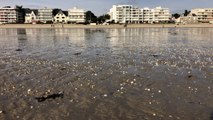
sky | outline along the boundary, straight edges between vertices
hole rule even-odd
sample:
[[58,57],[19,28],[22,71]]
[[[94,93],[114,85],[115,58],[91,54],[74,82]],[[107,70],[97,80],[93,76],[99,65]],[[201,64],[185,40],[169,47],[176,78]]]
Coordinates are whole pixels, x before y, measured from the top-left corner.
[[60,8],[64,10],[74,7],[82,8],[86,10],[90,10],[97,15],[101,15],[107,13],[112,6],[112,5],[125,4],[129,4],[134,5],[141,8],[146,7],[155,8],[153,7],[160,6],[170,8],[170,9],[172,13],[177,12],[181,12],[179,11],[187,9],[189,10],[195,8],[213,8],[213,0],[0,0],[0,7],[11,5],[9,6],[22,5],[24,6],[22,7],[39,8],[45,7],[56,8]]

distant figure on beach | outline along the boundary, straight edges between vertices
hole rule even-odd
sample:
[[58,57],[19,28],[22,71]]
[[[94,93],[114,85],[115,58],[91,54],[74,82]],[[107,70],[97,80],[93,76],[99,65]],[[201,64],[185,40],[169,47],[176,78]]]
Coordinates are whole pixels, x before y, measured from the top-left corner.
[[127,27],[127,23],[126,24],[125,22],[124,27]]
[[54,24],[52,22],[51,27],[54,27]]

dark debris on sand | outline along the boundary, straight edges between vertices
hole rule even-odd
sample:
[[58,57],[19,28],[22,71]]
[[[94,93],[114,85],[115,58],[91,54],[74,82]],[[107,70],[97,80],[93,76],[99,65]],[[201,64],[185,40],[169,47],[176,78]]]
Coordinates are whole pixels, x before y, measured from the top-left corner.
[[64,97],[64,93],[62,92],[58,92],[60,93],[57,93],[45,96],[39,97],[35,97],[35,99],[39,102],[43,102],[49,99],[63,98]]
[[22,51],[22,49],[17,49],[14,51]]
[[75,55],[77,55],[77,56],[82,54],[80,53],[82,52],[79,52],[74,54]]

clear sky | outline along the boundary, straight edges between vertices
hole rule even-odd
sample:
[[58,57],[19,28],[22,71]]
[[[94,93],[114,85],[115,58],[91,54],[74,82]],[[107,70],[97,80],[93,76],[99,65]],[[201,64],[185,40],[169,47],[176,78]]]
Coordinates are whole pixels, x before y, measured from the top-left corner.
[[166,7],[170,8],[170,10],[174,12],[186,9],[209,7],[213,8],[213,0],[0,0],[0,7],[8,5],[14,6],[15,5],[22,5],[25,7],[29,7],[36,8],[45,7],[45,6],[53,8],[60,8],[66,10],[66,9],[74,7],[74,6],[85,9],[85,10],[89,10],[93,11],[96,15],[100,15],[105,13],[109,11],[109,10],[113,4],[131,4],[140,7],[148,7],[152,8],[158,6]]

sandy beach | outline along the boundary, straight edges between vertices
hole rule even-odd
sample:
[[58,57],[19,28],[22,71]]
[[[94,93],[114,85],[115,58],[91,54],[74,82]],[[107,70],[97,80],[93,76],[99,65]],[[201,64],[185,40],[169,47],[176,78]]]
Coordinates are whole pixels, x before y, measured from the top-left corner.
[[[51,24],[33,24],[35,25],[31,24],[7,24],[5,25],[0,25],[0,28],[124,28],[124,25],[115,24],[113,25],[83,25],[71,24],[67,24],[61,25],[63,24],[55,24],[54,27],[51,27]],[[203,23],[201,24],[188,24],[184,25],[182,24],[178,25],[174,24],[133,24],[127,25],[127,28],[163,28],[161,27],[170,28],[176,27],[179,28],[213,28],[213,24]]]
[[[0,120],[56,120],[54,119],[63,120],[212,120],[213,116],[213,47],[212,36],[213,32],[213,28],[132,28],[124,29],[120,28],[104,29],[91,29],[62,29],[60,28],[56,29],[16,29],[11,26],[9,29],[0,29]],[[27,25],[19,25],[19,27],[26,27]],[[36,28],[40,25],[35,25]]]

